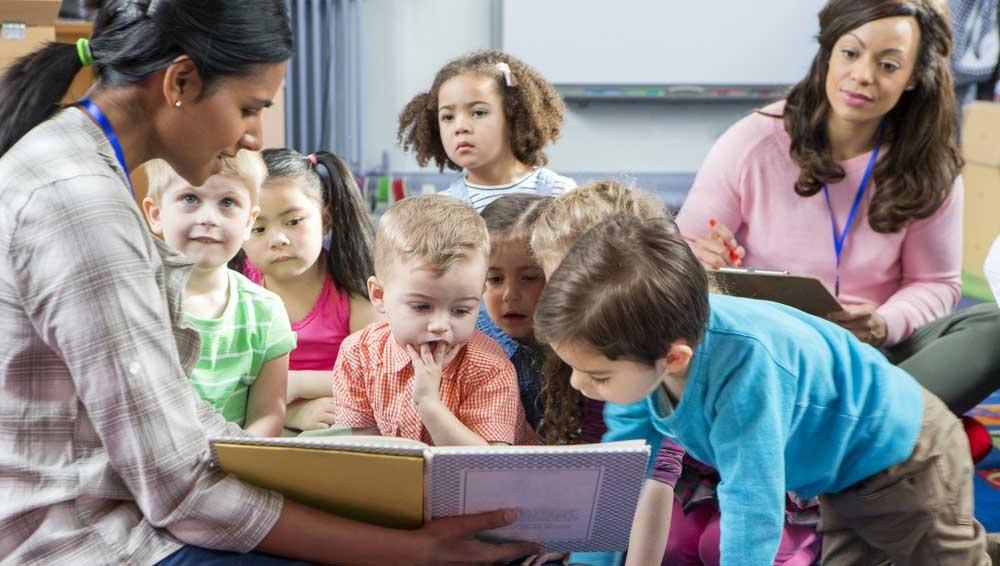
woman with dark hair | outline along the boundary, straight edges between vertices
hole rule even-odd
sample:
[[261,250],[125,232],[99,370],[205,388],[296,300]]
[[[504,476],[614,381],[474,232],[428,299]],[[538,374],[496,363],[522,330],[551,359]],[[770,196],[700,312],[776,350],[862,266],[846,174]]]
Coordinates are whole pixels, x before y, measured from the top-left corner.
[[709,268],[737,265],[783,269],[819,277],[844,307],[829,317],[853,332],[858,338],[877,347],[960,415],[1000,386],[1000,312],[995,305],[983,305],[949,315],[960,295],[962,194],[961,159],[956,142],[955,100],[949,64],[951,33],[946,19],[931,0],[831,0],[820,13],[819,50],[805,79],[793,87],[786,100],[771,105],[741,120],[719,139],[706,158],[677,221],[701,262]]
[[[510,510],[434,522],[417,531],[399,531],[354,522],[314,510],[245,484],[210,466],[207,436],[242,434],[197,398],[186,379],[199,355],[197,332],[181,325],[181,292],[192,263],[150,236],[130,191],[128,172],[148,159],[163,158],[191,185],[199,185],[221,169],[221,157],[260,148],[261,116],[280,84],[293,49],[287,14],[280,0],[109,0],[100,8],[92,37],[73,46],[50,44],[16,62],[0,80],[0,321],[0,555],[5,563],[256,564],[288,562],[258,554],[240,556],[248,550],[318,562],[387,563],[498,562],[538,552],[533,544],[492,545],[473,540],[474,533],[512,522]],[[57,102],[82,65],[92,65],[99,81],[88,98],[62,109]]]

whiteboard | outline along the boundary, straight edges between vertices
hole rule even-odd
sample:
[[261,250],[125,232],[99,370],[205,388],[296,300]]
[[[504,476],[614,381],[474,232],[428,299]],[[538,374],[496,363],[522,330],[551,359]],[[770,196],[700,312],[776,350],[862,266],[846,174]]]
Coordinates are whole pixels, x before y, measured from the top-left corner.
[[786,85],[796,83],[804,77],[817,50],[818,13],[827,0],[503,0],[502,43],[504,49],[537,69],[554,85]]

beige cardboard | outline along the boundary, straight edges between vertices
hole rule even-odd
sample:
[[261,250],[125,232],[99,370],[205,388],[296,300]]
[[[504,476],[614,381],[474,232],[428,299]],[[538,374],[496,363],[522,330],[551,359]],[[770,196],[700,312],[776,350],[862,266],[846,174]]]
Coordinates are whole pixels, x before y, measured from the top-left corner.
[[25,28],[22,33],[17,33],[18,39],[4,39],[0,36],[0,65],[5,66],[17,59],[41,47],[43,43],[54,41],[55,37],[55,27],[51,26],[29,27]]
[[962,147],[963,155],[967,162],[996,167],[1000,167],[1000,104],[994,102],[976,101],[966,106],[962,137]]
[[963,240],[963,272],[983,278],[983,263],[991,245],[1000,232],[1000,172],[1000,168],[968,163],[963,172],[965,191]]
[[7,22],[21,22],[31,26],[54,26],[61,4],[61,0],[0,0],[0,21]]
[[[285,147],[285,85],[283,82],[275,94],[273,101],[273,105],[263,111],[262,116],[262,127],[263,131],[262,142],[262,148],[281,148]],[[315,151],[311,149],[307,151]]]

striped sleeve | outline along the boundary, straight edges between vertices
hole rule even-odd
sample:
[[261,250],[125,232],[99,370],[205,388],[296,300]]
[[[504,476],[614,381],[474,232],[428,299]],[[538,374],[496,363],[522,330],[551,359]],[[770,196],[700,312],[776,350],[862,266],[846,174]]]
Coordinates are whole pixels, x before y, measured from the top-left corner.
[[272,315],[267,334],[266,348],[263,357],[265,363],[271,360],[285,355],[295,349],[297,341],[297,336],[292,330],[287,314],[282,304],[278,303],[271,310]]

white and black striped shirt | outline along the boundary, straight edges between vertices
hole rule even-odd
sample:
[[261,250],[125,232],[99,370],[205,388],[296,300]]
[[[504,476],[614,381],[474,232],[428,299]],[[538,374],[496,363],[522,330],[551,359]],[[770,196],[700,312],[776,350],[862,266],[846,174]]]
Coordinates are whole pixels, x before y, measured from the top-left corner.
[[562,176],[544,167],[538,167],[523,177],[509,184],[489,186],[470,183],[464,175],[458,179],[447,189],[441,193],[458,198],[471,205],[477,212],[481,212],[485,207],[502,196],[510,194],[539,194],[545,196],[557,196],[568,190],[577,187],[573,179]]

